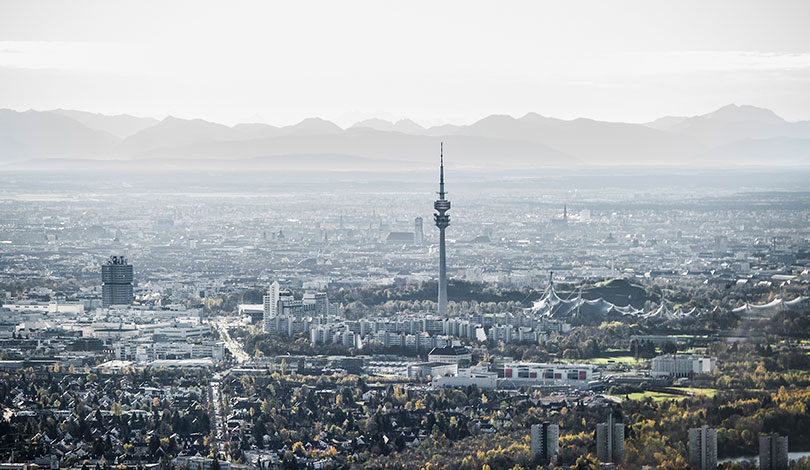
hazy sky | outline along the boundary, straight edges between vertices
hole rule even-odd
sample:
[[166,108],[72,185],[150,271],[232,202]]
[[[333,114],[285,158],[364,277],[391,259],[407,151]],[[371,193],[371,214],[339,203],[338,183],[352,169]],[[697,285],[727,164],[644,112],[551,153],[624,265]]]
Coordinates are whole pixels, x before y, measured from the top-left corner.
[[273,124],[289,124],[311,116],[324,117],[344,126],[369,116],[392,118],[410,117],[423,124],[467,123],[496,112],[518,116],[530,111],[566,119],[582,116],[608,120],[642,122],[664,115],[695,115],[732,103],[769,107],[789,120],[810,119],[810,1],[651,1],[399,1],[142,1],[5,1],[0,2],[0,107],[19,109],[73,108],[108,113],[129,113],[138,115],[196,117],[228,123],[259,120]]

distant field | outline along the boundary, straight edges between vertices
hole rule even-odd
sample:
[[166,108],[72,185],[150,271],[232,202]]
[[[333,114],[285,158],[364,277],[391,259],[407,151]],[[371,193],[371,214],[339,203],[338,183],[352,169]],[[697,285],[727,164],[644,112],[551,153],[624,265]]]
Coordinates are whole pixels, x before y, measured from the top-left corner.
[[707,348],[703,347],[693,347],[683,351],[679,351],[679,353],[686,354],[707,354]]
[[681,387],[672,387],[675,389],[680,390],[685,392],[689,392],[698,395],[703,395],[707,396],[711,398],[717,395],[718,391],[717,389],[705,388]]
[[[687,396],[670,393],[654,391],[648,391],[644,392],[637,392],[628,394],[625,396],[631,400],[640,401],[650,398],[654,401],[673,400],[682,400],[688,397]],[[673,389],[685,392],[690,392],[696,395],[704,395],[709,397],[713,397],[718,393],[717,389],[682,387],[673,387]],[[619,399],[624,399],[625,395],[616,395]]]
[[634,356],[628,355],[628,351],[623,349],[614,349],[612,348],[602,351],[603,356],[597,357],[578,359],[560,359],[564,362],[592,364],[597,365],[622,364],[633,365],[641,365],[650,361],[642,358],[638,361],[635,360]]
[[643,359],[637,362],[633,356],[615,356],[613,357],[602,357],[577,360],[574,362],[579,362],[593,364],[597,365],[620,364],[625,364],[634,365],[643,363],[645,361]]
[[[639,392],[627,394],[627,397],[631,400],[638,401],[642,401],[650,397],[653,401],[674,400],[682,400],[687,397],[668,393],[649,391],[645,392]],[[624,398],[624,396],[619,396],[619,398]]]

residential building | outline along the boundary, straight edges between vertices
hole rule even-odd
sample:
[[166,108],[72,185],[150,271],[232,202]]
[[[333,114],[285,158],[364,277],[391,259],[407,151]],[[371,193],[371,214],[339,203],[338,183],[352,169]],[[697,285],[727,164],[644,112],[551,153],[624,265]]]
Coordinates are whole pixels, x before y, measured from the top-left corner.
[[597,450],[597,458],[602,462],[607,462],[618,463],[622,461],[624,456],[624,427],[623,423],[616,423],[614,418],[612,410],[606,422],[597,424],[596,432]]
[[548,422],[531,425],[530,456],[536,458],[544,462],[550,462],[558,450],[559,430],[559,426]]
[[711,428],[705,425],[699,428],[691,428],[688,433],[689,439],[688,447],[689,451],[689,464],[693,470],[716,470],[717,464],[717,432],[715,428]]
[[280,287],[277,281],[274,281],[268,289],[267,294],[263,296],[264,324],[264,331],[269,333],[271,319],[275,318],[278,314],[279,291]]
[[772,434],[768,435],[762,434],[759,438],[759,466],[760,470],[784,470],[788,468],[788,436],[781,436],[777,434]]

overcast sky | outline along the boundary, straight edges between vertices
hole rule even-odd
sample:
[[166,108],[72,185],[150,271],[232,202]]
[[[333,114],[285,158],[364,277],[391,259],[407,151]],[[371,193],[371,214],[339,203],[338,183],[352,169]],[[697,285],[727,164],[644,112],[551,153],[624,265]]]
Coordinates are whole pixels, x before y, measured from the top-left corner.
[[227,123],[259,121],[277,125],[290,124],[315,115],[345,126],[371,116],[393,119],[408,117],[426,125],[448,122],[468,123],[494,113],[520,116],[530,111],[561,118],[587,117],[617,121],[643,122],[665,115],[696,115],[733,103],[768,107],[789,120],[810,120],[810,1],[648,1],[529,1],[525,2],[425,1],[186,1],[4,1],[0,2],[0,107],[23,110],[60,108],[154,116],[197,117]]

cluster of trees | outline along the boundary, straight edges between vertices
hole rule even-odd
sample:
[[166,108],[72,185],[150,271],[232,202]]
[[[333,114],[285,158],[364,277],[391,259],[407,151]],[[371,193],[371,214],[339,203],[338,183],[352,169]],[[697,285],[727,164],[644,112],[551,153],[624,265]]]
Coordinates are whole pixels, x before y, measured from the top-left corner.
[[630,418],[629,438],[626,444],[628,463],[653,464],[657,460],[655,448],[651,448],[651,439],[660,441],[680,455],[684,455],[688,429],[706,424],[717,428],[719,456],[749,455],[756,452],[758,434],[775,432],[790,436],[792,448],[807,448],[810,444],[810,417],[807,413],[810,402],[810,390],[797,388],[787,389],[783,387],[778,392],[761,392],[735,391],[723,392],[711,398],[700,396],[678,401],[672,400],[655,402],[651,399],[639,402],[627,401],[623,403],[625,416]]
[[[230,378],[223,382],[223,394],[232,410],[248,422],[249,433],[231,436],[232,456],[238,457],[241,451],[255,447],[268,449],[292,451],[291,457],[302,453],[309,457],[322,457],[333,447],[337,448],[330,456],[334,465],[365,464],[381,456],[393,457],[406,451],[408,442],[418,435],[430,442],[451,445],[481,434],[479,422],[501,421],[511,414],[517,416],[530,408],[525,396],[515,402],[507,393],[477,389],[426,391],[391,384],[387,386],[369,385],[359,377],[281,375],[274,374],[268,377],[252,377]],[[243,401],[234,397],[257,397],[258,401]],[[285,465],[294,467],[294,458],[290,458]],[[299,449],[298,453],[289,447],[294,443]],[[487,461],[498,460],[491,453]],[[501,422],[500,427],[506,429],[510,426]]]
[[563,335],[552,333],[543,344],[528,343],[518,344],[499,344],[489,349],[491,354],[504,355],[528,361],[544,361],[563,358],[570,359],[583,359],[617,354],[626,355],[635,353],[632,349],[627,350],[631,335],[640,334],[644,331],[638,324],[630,324],[614,321],[604,322],[595,326],[581,326],[574,328],[571,333]]
[[340,344],[313,345],[305,334],[298,334],[291,338],[285,336],[275,335],[264,333],[252,334],[245,335],[244,350],[249,354],[256,357],[257,353],[266,356],[271,356],[288,354],[299,355],[315,355],[319,354],[338,355],[351,355],[355,352],[353,348],[347,348]]
[[534,468],[529,457],[529,445],[527,439],[518,432],[513,432],[484,437],[470,437],[453,443],[440,439],[431,441],[394,458],[388,457],[375,457],[355,467],[379,470],[397,469],[414,470],[447,470],[451,469],[468,470],[486,470]]
[[[62,298],[72,295],[83,287],[87,287],[90,283],[86,281],[82,282],[73,277],[63,275],[56,279],[7,279],[0,282],[0,292],[5,292],[8,298],[14,299],[43,301],[46,302],[51,300],[51,296],[47,294],[40,294],[32,292],[35,289],[44,287],[53,290],[55,296]],[[97,283],[97,275],[92,279]]]
[[768,346],[744,344],[714,344],[709,349],[709,353],[717,358],[721,366],[719,370],[711,376],[713,386],[722,390],[776,390],[782,387],[810,387],[810,357],[803,350],[789,348],[784,345],[779,345],[775,348]]
[[[640,323],[628,323],[613,321],[593,326],[577,326],[570,334],[562,335],[552,333],[544,344],[498,344],[490,348],[490,354],[506,355],[528,361],[544,361],[563,358],[568,359],[583,359],[621,355],[628,355],[647,360],[659,354],[673,353],[683,348],[672,342],[663,344],[659,347],[648,341],[635,341],[630,339],[632,335],[650,334],[656,332]],[[749,361],[739,372],[743,373],[753,363],[751,370],[756,368],[755,362],[763,361],[767,370],[810,369],[810,356],[797,347],[790,349],[782,346],[780,351],[775,351],[769,346],[762,346],[760,350],[756,350],[757,346],[717,343],[708,346],[709,352],[720,357],[726,364],[734,364],[744,357]],[[769,335],[769,340],[776,341],[776,337]],[[686,329],[694,334],[693,330]]]
[[[435,302],[438,288],[436,280],[416,283],[405,283],[388,286],[372,287],[357,287],[341,288],[329,292],[331,301],[346,304],[357,301],[362,302],[367,305],[381,305],[388,301],[396,300],[415,301],[431,301]],[[493,303],[514,301],[520,303],[530,296],[536,294],[536,290],[531,288],[509,289],[496,285],[470,282],[458,279],[450,279],[448,283],[448,297],[454,299],[465,301],[475,301],[479,303]]]
[[778,313],[772,318],[765,322],[760,321],[748,322],[744,322],[740,327],[747,331],[761,331],[770,334],[791,338],[810,338],[810,315],[804,313],[788,311]]
[[[711,398],[700,396],[678,400],[655,401],[651,399],[640,401],[625,400],[621,406],[625,431],[625,458],[620,467],[637,469],[647,465],[673,470],[688,469],[687,457],[688,429],[706,424],[717,428],[720,456],[749,455],[756,452],[759,434],[775,432],[790,436],[792,448],[808,448],[810,444],[810,416],[807,408],[810,404],[810,389],[793,387],[789,389],[784,387],[774,392],[755,392],[733,391]],[[472,435],[459,440],[437,439],[416,448],[384,458],[374,458],[365,463],[365,468],[451,469],[460,468],[497,470],[538,468],[573,469],[598,469],[599,465],[595,458],[595,426],[606,419],[604,411],[578,406],[551,413],[526,401],[514,404],[517,417],[514,427],[502,430],[494,435]],[[561,426],[560,451],[550,466],[529,460],[527,440],[530,424],[549,419]],[[806,469],[810,463],[809,458],[792,465],[796,469]],[[723,466],[728,469],[742,470],[743,464],[730,463]]]
[[[339,304],[340,311],[349,319],[357,319],[372,315],[379,315],[388,316],[400,314],[406,315],[423,312],[437,312],[437,304],[436,300],[388,300],[380,304],[368,304],[361,301],[353,301],[347,304]],[[463,315],[509,312],[518,312],[526,306],[518,301],[484,302],[473,300],[456,301],[450,300],[448,304],[447,317]]]
[[[381,304],[369,306],[359,301],[352,302],[346,305],[347,316],[357,316],[362,313],[382,314],[388,316],[398,314],[410,314],[422,312],[437,312],[437,304],[436,300],[388,300]],[[527,305],[515,300],[497,302],[493,301],[486,302],[474,300],[461,300],[448,302],[447,316],[451,316],[507,312],[518,312]]]
[[[565,407],[558,411],[548,409],[537,402],[539,395],[532,394],[517,396],[488,398],[489,419],[495,420],[510,415],[514,421],[511,425],[499,427],[496,434],[477,433],[458,440],[447,439],[440,436],[419,446],[385,458],[373,458],[363,464],[365,468],[448,469],[493,470],[547,468],[579,470],[598,469],[599,465],[595,456],[595,440],[593,431],[597,423],[606,420],[606,410],[577,405],[571,408]],[[529,429],[531,425],[546,420],[556,423],[561,429],[558,454],[551,463],[544,463],[529,455]]]
[[[620,413],[625,426],[625,459],[621,467],[636,469],[646,465],[673,470],[687,470],[688,429],[707,424],[717,429],[720,457],[756,454],[759,434],[772,432],[790,436],[791,449],[810,449],[810,363],[805,352],[780,343],[770,345],[726,344],[711,344],[708,352],[719,357],[721,370],[700,380],[719,391],[715,394],[698,395],[668,400],[656,400],[651,397],[638,401],[626,399],[621,403]],[[473,434],[458,440],[439,438],[383,459],[378,457],[364,463],[369,468],[504,469],[537,468],[539,463],[530,461],[525,441],[531,424],[546,420],[559,424],[561,428],[560,451],[555,461],[541,468],[570,469],[600,468],[594,457],[596,424],[605,421],[604,411],[577,404],[552,412],[533,401],[538,397],[529,395],[506,400],[490,397],[487,404],[493,405],[493,414],[507,412],[514,417],[513,426],[501,428],[493,435]],[[721,467],[731,470],[754,470],[746,463],[726,463]],[[802,470],[810,468],[810,458],[791,464],[791,469]],[[613,333],[622,334],[623,325],[612,325]],[[487,459],[494,454],[498,459]]]
[[[114,379],[80,371],[55,369],[48,372],[16,371],[3,372],[0,382],[0,405],[9,408],[19,408],[15,401],[22,396],[41,412],[23,419],[0,419],[0,434],[3,448],[13,453],[14,457],[25,461],[49,454],[51,440],[67,439],[69,445],[89,444],[89,456],[98,459],[112,460],[122,455],[130,458],[151,461],[150,456],[172,457],[182,448],[177,437],[188,439],[193,435],[203,436],[208,434],[210,419],[203,403],[191,401],[187,407],[178,408],[177,404],[156,398],[144,403],[141,392],[144,387],[168,385],[178,386],[189,381],[199,384],[196,378],[169,371],[130,371]],[[127,412],[129,408],[138,409],[136,413]],[[55,409],[66,413],[55,413]],[[10,455],[3,455],[4,461]]]
[[290,338],[283,336],[261,333],[245,333],[243,329],[244,348],[247,353],[253,356],[272,356],[288,354],[297,355],[341,355],[354,356],[358,354],[370,355],[377,354],[389,354],[410,357],[423,357],[428,353],[424,350],[420,350],[403,346],[387,347],[379,343],[371,342],[364,344],[362,350],[351,347],[346,347],[342,344],[325,344],[313,345],[305,334],[299,333]]

